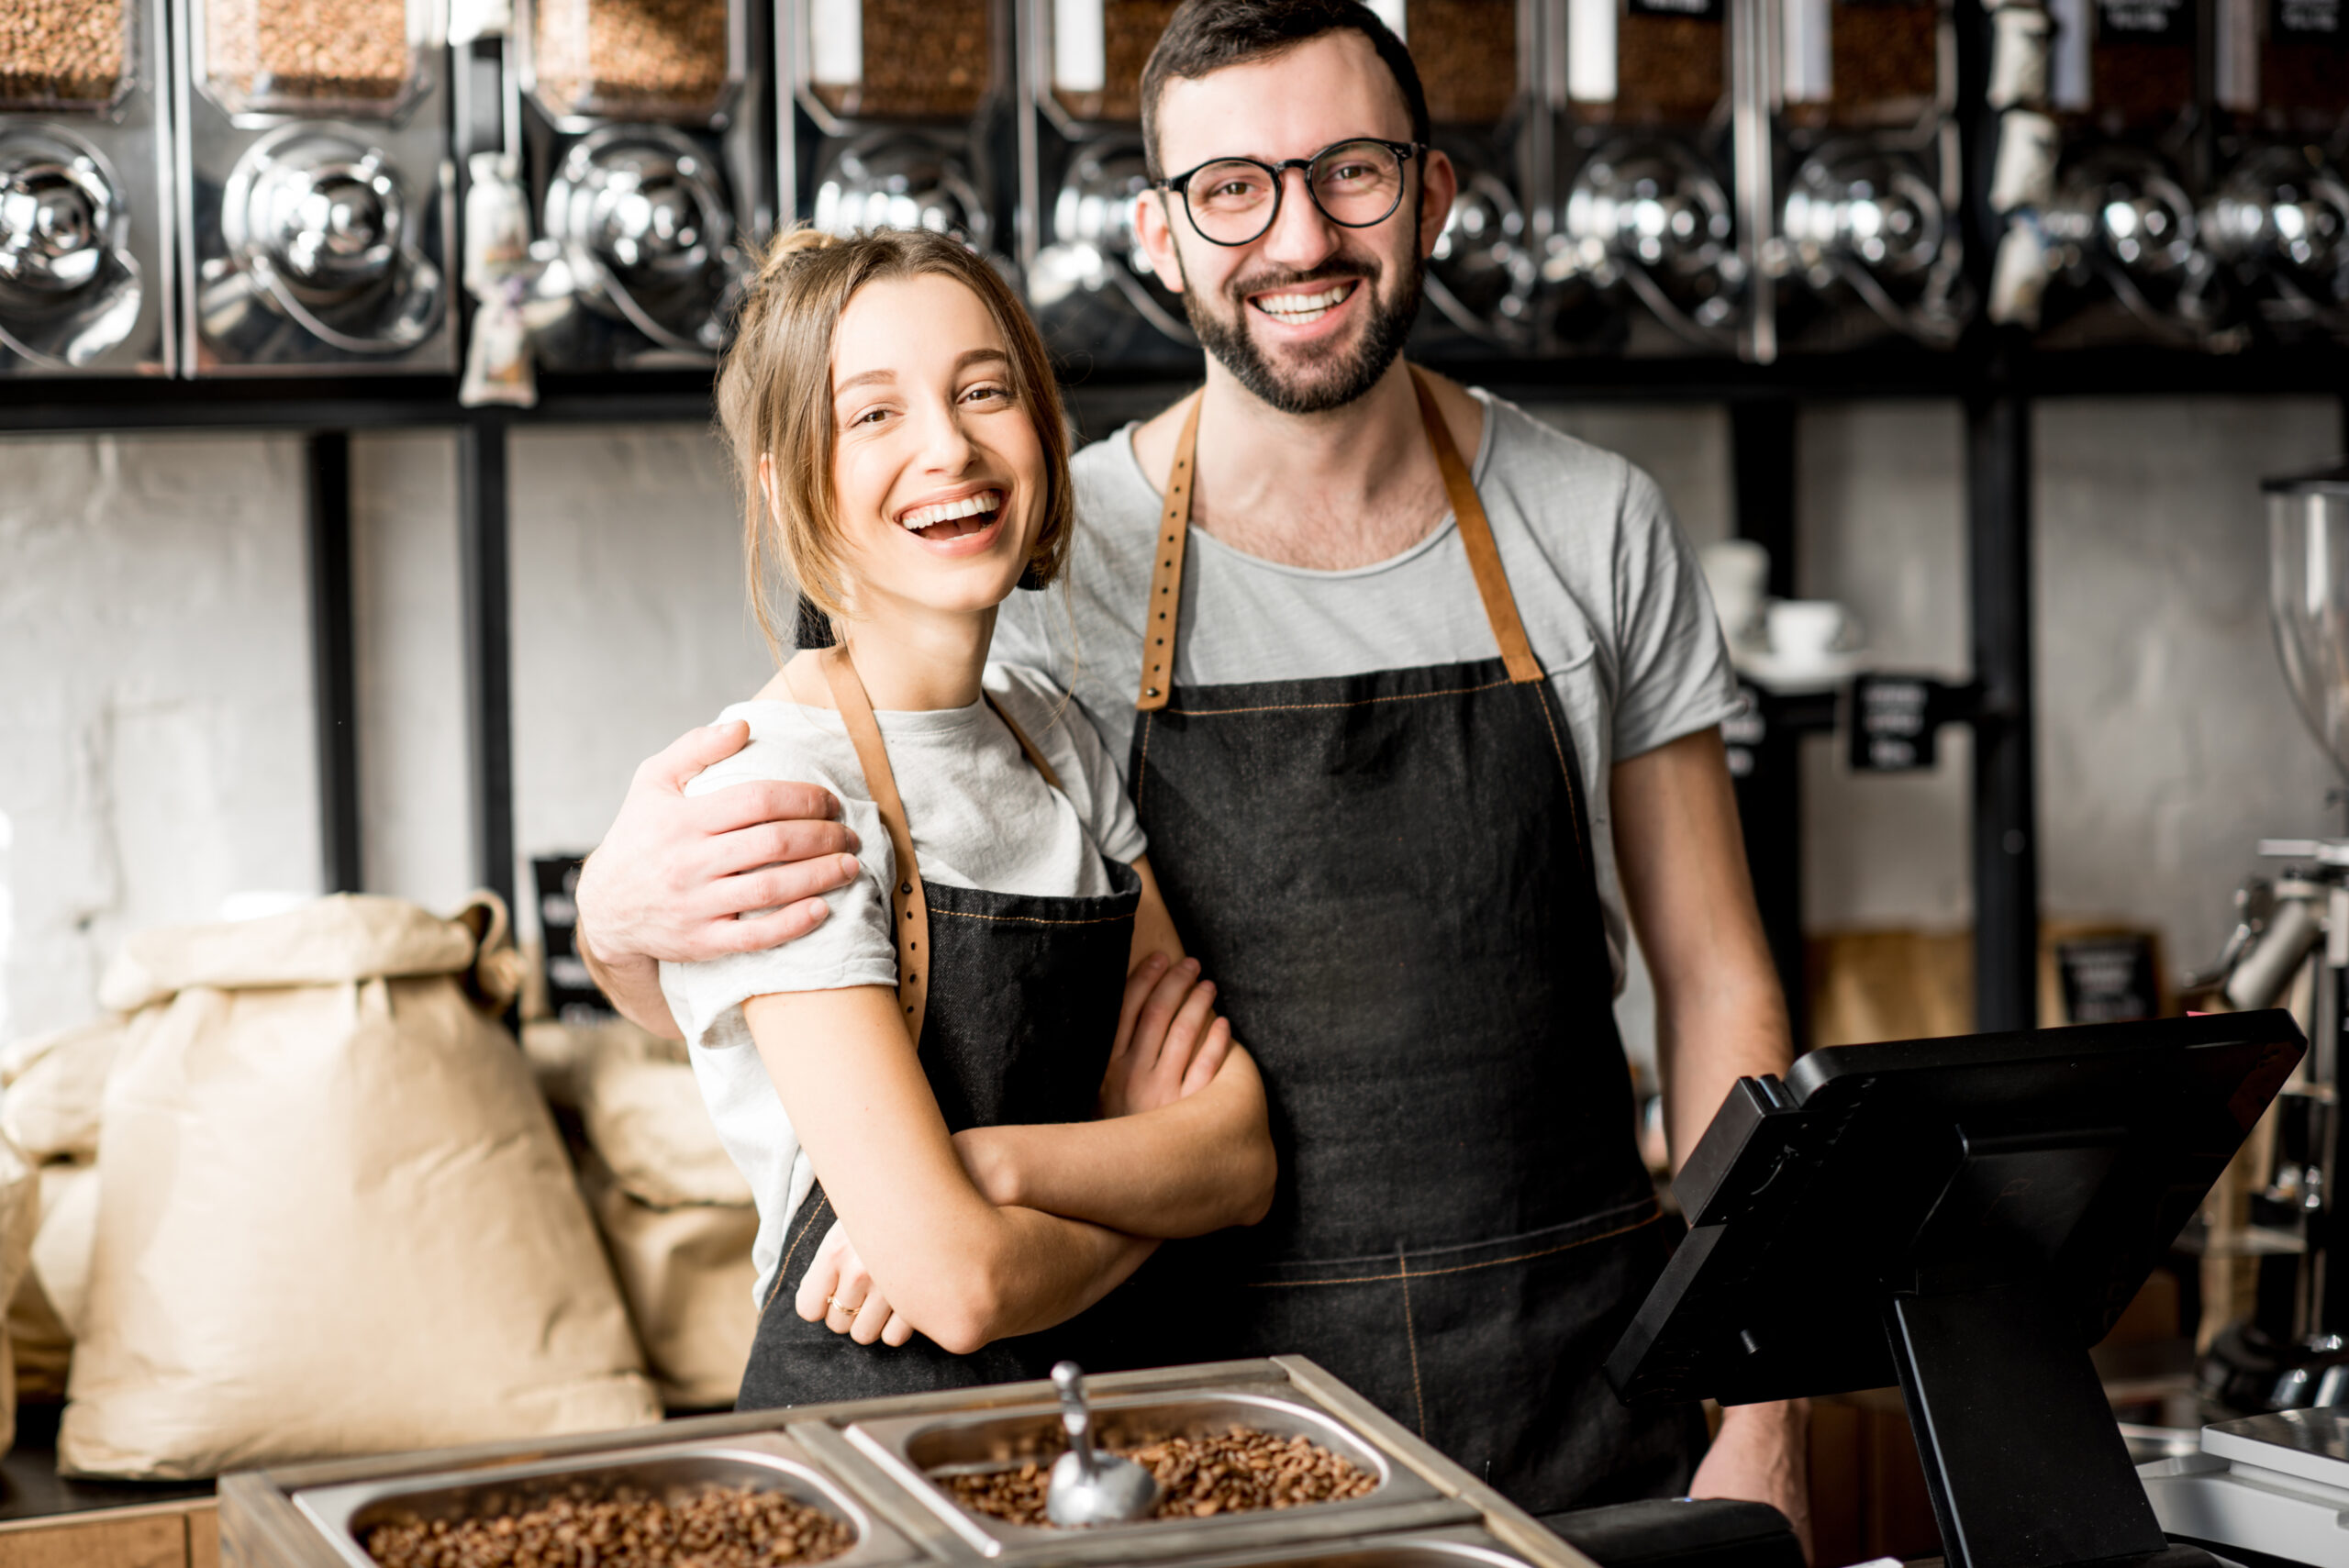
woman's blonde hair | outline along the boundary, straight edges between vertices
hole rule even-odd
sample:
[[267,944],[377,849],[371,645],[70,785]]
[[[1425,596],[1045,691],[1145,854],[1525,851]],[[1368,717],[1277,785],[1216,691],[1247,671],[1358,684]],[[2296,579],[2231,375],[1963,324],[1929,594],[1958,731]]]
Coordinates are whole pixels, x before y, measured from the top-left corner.
[[844,615],[847,598],[832,471],[836,428],[831,392],[832,345],[841,314],[859,289],[876,281],[937,274],[959,280],[985,303],[1007,346],[1013,394],[1033,422],[1044,454],[1047,480],[1044,516],[1024,582],[1039,586],[1055,581],[1065,563],[1074,525],[1068,436],[1047,349],[1019,299],[990,263],[951,237],[924,230],[880,230],[842,240],[802,226],[780,236],[767,248],[742,301],[734,339],[718,373],[718,406],[744,493],[745,561],[753,613],[773,652],[785,647],[770,590],[779,586],[771,550],[807,600],[829,616]]

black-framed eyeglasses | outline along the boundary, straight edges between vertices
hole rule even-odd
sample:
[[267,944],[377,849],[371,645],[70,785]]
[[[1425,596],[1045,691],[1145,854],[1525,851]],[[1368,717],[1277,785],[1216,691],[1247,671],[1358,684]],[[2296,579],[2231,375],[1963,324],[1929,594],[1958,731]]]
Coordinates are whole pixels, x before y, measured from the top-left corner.
[[1158,188],[1179,194],[1193,225],[1202,238],[1221,246],[1245,245],[1263,236],[1276,219],[1286,185],[1285,175],[1290,169],[1303,170],[1310,200],[1326,218],[1344,228],[1367,228],[1382,222],[1399,207],[1404,191],[1404,165],[1425,153],[1424,144],[1363,138],[1338,142],[1311,156],[1272,162],[1243,157],[1218,158],[1160,182]]

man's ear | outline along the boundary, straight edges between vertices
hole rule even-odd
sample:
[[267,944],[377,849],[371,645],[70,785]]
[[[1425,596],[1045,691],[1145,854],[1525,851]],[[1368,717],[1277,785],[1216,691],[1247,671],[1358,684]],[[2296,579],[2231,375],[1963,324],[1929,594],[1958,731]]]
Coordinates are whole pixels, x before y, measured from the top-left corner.
[[1171,204],[1174,198],[1168,192],[1147,190],[1135,196],[1134,222],[1137,237],[1157,279],[1172,293],[1183,293],[1184,280],[1175,249]]
[[1431,255],[1447,224],[1460,185],[1457,170],[1446,154],[1432,149],[1424,155],[1419,203],[1419,246],[1423,259]]

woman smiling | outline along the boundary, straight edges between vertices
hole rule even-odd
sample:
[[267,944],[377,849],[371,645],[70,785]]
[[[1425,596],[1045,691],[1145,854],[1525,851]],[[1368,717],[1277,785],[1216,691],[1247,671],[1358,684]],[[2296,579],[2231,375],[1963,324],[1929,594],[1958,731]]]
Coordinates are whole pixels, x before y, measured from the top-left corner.
[[944,236],[889,231],[836,244],[803,230],[776,242],[752,286],[719,382],[720,410],[746,488],[746,553],[762,625],[776,564],[799,585],[803,626],[830,623],[838,646],[801,649],[754,699],[726,711],[750,727],[751,744],[693,783],[696,795],[751,779],[791,779],[831,788],[856,836],[860,873],[809,936],[775,950],[662,967],[662,984],[718,1129],[758,1196],[760,1323],[740,1403],[746,1408],[1038,1376],[1062,1354],[1149,1358],[1116,1288],[1163,1240],[1255,1221],[1270,1204],[1275,1170],[1262,1083],[1183,951],[1151,877],[1141,833],[1105,748],[1063,695],[1035,673],[986,663],[997,606],[1017,586],[1041,590],[1061,572],[1074,525],[1066,435],[1043,347],[1018,302],[986,262]]

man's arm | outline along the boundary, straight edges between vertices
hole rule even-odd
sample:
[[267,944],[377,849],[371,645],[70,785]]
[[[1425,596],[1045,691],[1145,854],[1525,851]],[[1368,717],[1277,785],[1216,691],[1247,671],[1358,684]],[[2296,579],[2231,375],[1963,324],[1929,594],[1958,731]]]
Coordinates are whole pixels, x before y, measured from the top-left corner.
[[[1620,762],[1609,777],[1617,859],[1627,906],[1653,978],[1656,998],[1656,1042],[1666,1134],[1676,1172],[1740,1076],[1786,1073],[1793,1058],[1788,1015],[1753,897],[1733,792],[1718,729],[1706,729]],[[1787,1516],[1809,1551],[1807,1479],[1808,1406],[1798,1402],[1731,1407],[1691,1486],[1692,1495],[1769,1502]]]
[[846,885],[858,875],[857,836],[841,821],[840,802],[829,792],[807,784],[753,781],[690,798],[684,786],[706,768],[739,751],[748,740],[748,725],[734,721],[694,729],[639,767],[613,826],[583,868],[575,890],[577,951],[599,987],[625,1017],[663,1038],[680,1038],[659,984],[659,962],[696,962],[780,946],[811,930],[829,912],[821,895]]

